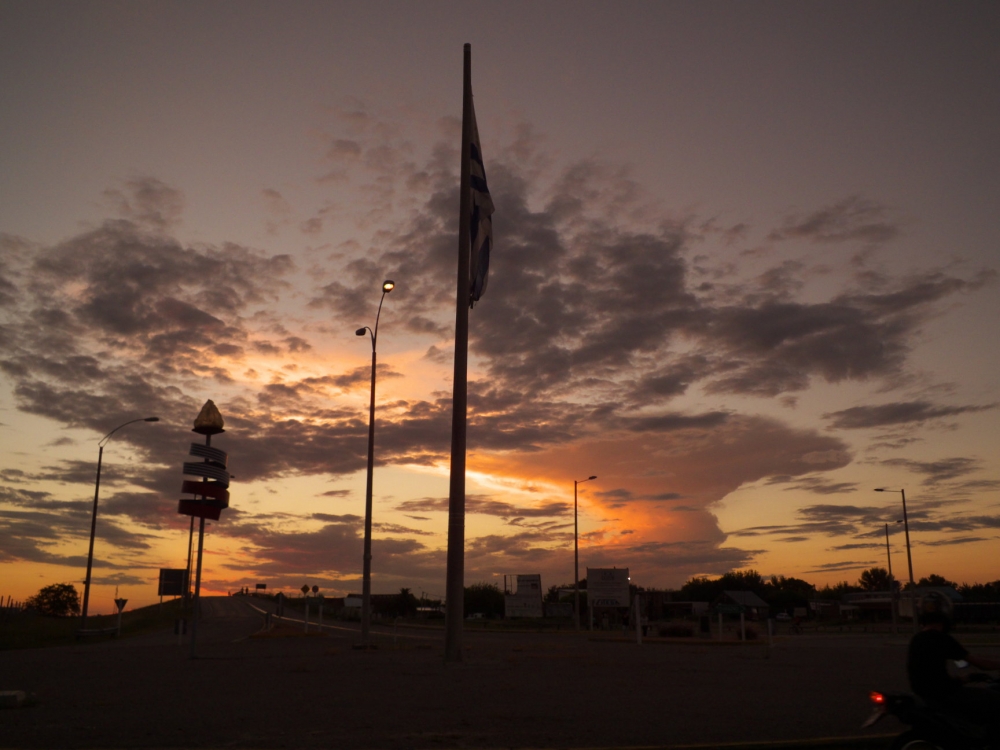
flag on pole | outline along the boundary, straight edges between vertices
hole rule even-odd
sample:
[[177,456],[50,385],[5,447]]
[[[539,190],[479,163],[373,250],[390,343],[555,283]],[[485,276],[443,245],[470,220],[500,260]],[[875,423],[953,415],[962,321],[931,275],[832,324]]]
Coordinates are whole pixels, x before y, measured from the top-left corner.
[[471,128],[468,160],[471,212],[469,225],[471,261],[470,296],[470,308],[478,301],[486,290],[489,266],[489,259],[492,243],[492,227],[491,216],[495,210],[488,188],[473,104],[471,115]]

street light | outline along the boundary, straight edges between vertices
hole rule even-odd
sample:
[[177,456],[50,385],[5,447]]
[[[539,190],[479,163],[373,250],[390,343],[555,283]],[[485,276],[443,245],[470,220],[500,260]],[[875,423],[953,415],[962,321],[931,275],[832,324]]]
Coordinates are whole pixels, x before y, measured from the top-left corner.
[[382,285],[382,292],[374,329],[365,326],[356,330],[356,336],[364,336],[366,331],[370,334],[372,351],[368,449],[363,562],[363,577],[361,634],[362,646],[368,646],[371,615],[370,597],[371,581],[371,555],[372,497],[374,450],[375,412],[376,353],[378,326],[381,309],[386,294],[394,289],[395,283],[391,280],[385,280]]
[[[889,537],[889,525],[886,521],[885,525],[886,549],[890,591],[890,606],[893,632],[897,633],[896,595],[894,578],[892,571],[890,546]],[[902,520],[898,520],[894,523],[902,523]]]
[[576,631],[580,629],[579,605],[579,585],[578,562],[578,484],[598,478],[595,476],[591,476],[584,480],[574,480],[574,619]]
[[99,441],[99,456],[97,468],[89,546],[87,567],[81,622],[81,630],[86,629],[86,625],[88,613],[94,545],[102,461],[104,447],[109,441],[113,434],[125,426],[138,422],[159,422],[159,417],[148,417],[129,421],[116,427]]
[[915,608],[916,603],[914,598],[915,594],[913,590],[915,586],[912,563],[911,547],[908,526],[908,520],[904,489],[895,490],[886,488],[874,488],[878,492],[898,492],[901,494],[903,511],[903,518],[906,546],[908,566],[909,580],[911,588],[911,613],[915,632],[917,629],[917,618]]

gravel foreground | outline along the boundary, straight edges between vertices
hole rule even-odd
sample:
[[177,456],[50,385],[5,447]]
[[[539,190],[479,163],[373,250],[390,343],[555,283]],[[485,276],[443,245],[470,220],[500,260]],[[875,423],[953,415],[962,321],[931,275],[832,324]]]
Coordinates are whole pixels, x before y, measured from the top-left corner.
[[[545,634],[466,632],[463,663],[444,665],[442,630],[378,628],[376,651],[354,649],[359,633],[346,627],[307,637],[288,625],[285,636],[253,637],[263,619],[243,597],[205,599],[206,616],[198,632],[199,659],[189,659],[190,648],[168,633],[60,648],[0,652],[0,690],[26,690],[38,696],[34,706],[0,712],[0,748],[329,748],[393,750],[407,748],[570,748],[657,747],[858,737],[869,710],[868,691],[906,689],[904,661],[906,636],[790,636],[777,638],[772,649],[761,643],[631,642],[568,632]],[[874,735],[900,730],[890,718],[866,733]]]

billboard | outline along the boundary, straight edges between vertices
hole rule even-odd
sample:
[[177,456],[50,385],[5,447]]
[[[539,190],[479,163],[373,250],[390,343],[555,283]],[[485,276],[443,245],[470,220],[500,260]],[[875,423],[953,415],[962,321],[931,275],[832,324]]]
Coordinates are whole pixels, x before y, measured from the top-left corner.
[[516,591],[512,594],[505,594],[505,617],[509,618],[516,617],[526,617],[539,618],[543,617],[541,574],[516,575]]
[[588,601],[591,607],[595,608],[604,607],[630,607],[629,584],[629,568],[615,569],[587,568],[587,587]]
[[187,569],[160,569],[158,591],[158,596],[180,596],[184,595],[187,588]]

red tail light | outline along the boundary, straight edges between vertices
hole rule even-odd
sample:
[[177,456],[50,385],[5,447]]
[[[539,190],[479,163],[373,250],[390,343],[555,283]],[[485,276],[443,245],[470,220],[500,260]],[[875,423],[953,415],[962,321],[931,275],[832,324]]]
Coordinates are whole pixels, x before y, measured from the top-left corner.
[[878,705],[882,705],[885,703],[885,699],[884,695],[878,692],[873,691],[869,694],[870,699],[874,704]]

